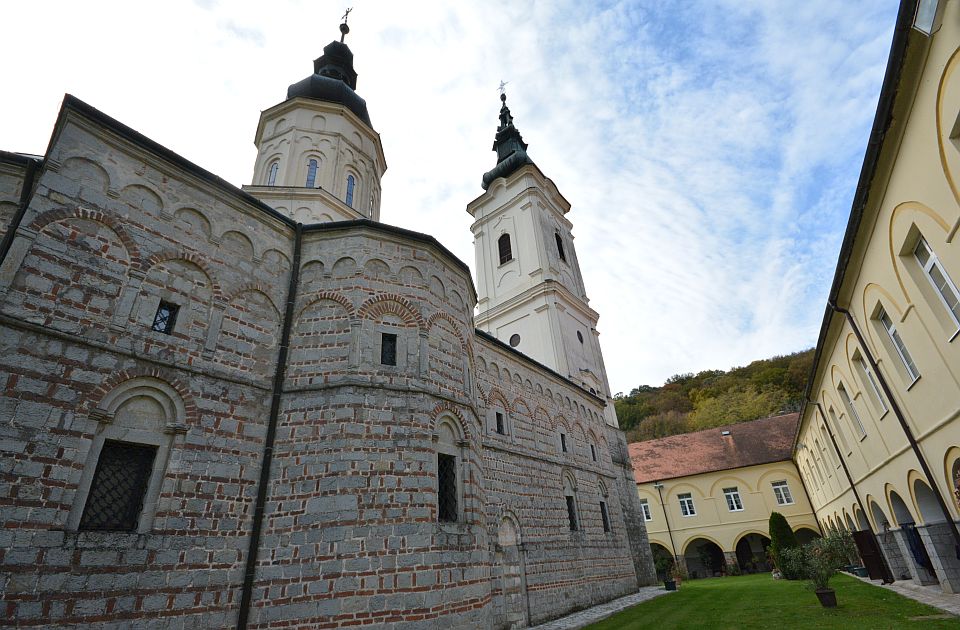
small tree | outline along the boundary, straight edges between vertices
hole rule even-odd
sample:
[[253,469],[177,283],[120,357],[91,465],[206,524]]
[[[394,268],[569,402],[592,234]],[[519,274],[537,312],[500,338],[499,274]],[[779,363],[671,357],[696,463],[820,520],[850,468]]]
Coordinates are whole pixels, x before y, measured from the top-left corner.
[[788,579],[800,579],[800,576],[787,575],[782,564],[780,555],[783,550],[798,548],[799,544],[794,533],[786,519],[783,515],[777,512],[772,512],[769,521],[769,531],[771,543],[769,549],[775,565],[784,575]]

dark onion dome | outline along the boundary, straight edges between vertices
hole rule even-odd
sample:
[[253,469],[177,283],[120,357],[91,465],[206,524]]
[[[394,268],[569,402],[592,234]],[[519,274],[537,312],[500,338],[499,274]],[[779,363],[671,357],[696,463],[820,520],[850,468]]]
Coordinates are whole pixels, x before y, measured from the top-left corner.
[[534,163],[526,152],[527,144],[523,142],[521,135],[514,125],[512,116],[509,109],[506,105],[506,94],[501,94],[500,124],[497,130],[492,150],[497,151],[498,163],[494,168],[483,175],[482,182],[482,187],[485,191],[493,181],[501,177],[506,177],[525,165]]
[[304,97],[343,105],[359,117],[367,126],[372,127],[365,100],[355,93],[357,74],[353,67],[353,54],[344,42],[333,41],[324,48],[322,56],[314,61],[314,74],[290,86],[287,93],[287,98]]

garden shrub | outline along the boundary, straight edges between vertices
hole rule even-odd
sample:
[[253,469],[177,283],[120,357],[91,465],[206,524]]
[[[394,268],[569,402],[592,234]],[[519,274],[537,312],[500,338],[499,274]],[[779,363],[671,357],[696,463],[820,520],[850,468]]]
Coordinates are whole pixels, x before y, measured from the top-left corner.
[[795,535],[789,524],[784,516],[777,512],[772,512],[769,521],[769,533],[771,542],[769,550],[776,566],[789,579],[800,579],[798,578],[789,578],[781,563],[781,555],[784,550],[798,548],[799,544]]

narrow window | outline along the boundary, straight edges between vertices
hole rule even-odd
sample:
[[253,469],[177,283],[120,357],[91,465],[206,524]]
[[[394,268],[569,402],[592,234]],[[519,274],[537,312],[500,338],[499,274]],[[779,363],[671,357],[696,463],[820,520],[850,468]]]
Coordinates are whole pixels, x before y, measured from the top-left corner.
[[881,415],[887,412],[888,408],[878,386],[873,373],[868,364],[861,355],[855,355],[855,360],[865,378],[870,385],[874,395],[875,399],[879,405],[881,410]]
[[877,318],[883,326],[891,340],[898,354],[912,381],[916,381],[920,375],[918,370],[891,318],[888,316],[884,309],[880,308]]
[[305,186],[308,188],[314,188],[316,185],[316,178],[318,167],[318,161],[315,159],[310,159],[308,162],[308,166],[306,182]]
[[789,505],[794,503],[788,484],[785,480],[772,482],[772,486],[776,500],[779,505]]
[[562,239],[559,233],[555,233],[555,238],[559,257],[562,261],[566,262],[566,258]]
[[505,233],[498,238],[498,248],[500,264],[504,264],[513,259],[511,244],[510,235]]
[[456,456],[441,453],[437,455],[438,461],[437,467],[438,471],[437,481],[438,503],[438,521],[443,522],[456,522],[458,509],[457,498]]
[[725,488],[723,491],[729,511],[743,511],[743,506],[741,498],[739,494],[738,488],[734,487],[732,488]]
[[396,366],[397,344],[397,335],[392,333],[382,333],[381,338],[381,364],[383,365]]
[[820,485],[817,481],[813,473],[813,470],[810,464],[809,460],[807,460],[806,465],[808,472],[808,476],[811,482],[816,485],[816,489],[820,489]]
[[651,521],[652,519],[651,511],[647,499],[641,499],[640,504],[642,516],[644,521]]
[[105,440],[102,448],[79,526],[80,530],[117,531],[136,531],[156,453],[157,447]]
[[566,453],[567,451],[567,445],[566,436],[564,433],[560,433],[561,448],[562,452]]
[[582,333],[579,331],[577,331],[577,335],[578,341],[582,344],[584,343],[584,339]]
[[603,527],[604,532],[611,532],[609,517],[606,503],[601,500],[600,503],[600,508]]
[[578,527],[576,511],[574,497],[567,495],[565,498],[566,502],[568,517],[570,531],[576,531]]
[[268,186],[274,186],[276,181],[277,176],[279,167],[279,163],[274,161],[269,168],[267,183]]
[[591,444],[590,447],[592,461],[596,462],[597,460],[595,444]]
[[[830,454],[829,461],[835,466],[839,466],[835,453],[832,448],[828,450],[827,446],[831,444],[829,438],[825,425],[820,425],[820,430],[823,441],[823,445],[822,449],[824,453],[829,452]],[[828,461],[826,454],[824,457],[824,461]]]
[[505,434],[504,415],[500,412],[496,412],[496,432],[501,435]]
[[152,326],[152,330],[166,334],[170,334],[173,332],[179,310],[179,305],[169,302],[161,300],[157,309]]
[[348,206],[353,207],[354,191],[356,181],[352,174],[347,176],[347,185],[346,190],[345,201]]
[[913,253],[929,281],[937,292],[956,325],[960,328],[960,293],[935,254],[923,237],[920,237]]
[[836,434],[839,438],[844,450],[849,454],[851,450],[848,443],[837,416],[833,408],[829,407],[828,412]]
[[838,391],[843,402],[850,414],[858,431],[861,439],[866,436],[866,432],[858,413],[854,407],[853,402],[843,384],[842,383],[838,385]]
[[695,516],[696,512],[691,494],[689,493],[678,494],[678,499],[680,503],[681,513],[683,517]]

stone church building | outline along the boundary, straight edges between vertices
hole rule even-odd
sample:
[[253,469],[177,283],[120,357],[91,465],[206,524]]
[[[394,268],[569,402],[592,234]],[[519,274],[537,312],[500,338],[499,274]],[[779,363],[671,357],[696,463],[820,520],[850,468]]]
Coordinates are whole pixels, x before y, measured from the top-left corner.
[[467,210],[472,215],[478,277],[431,236],[381,223],[381,178],[388,164],[356,82],[352,53],[342,39],[327,45],[309,77],[290,86],[285,100],[263,112],[256,130],[257,156],[251,185],[239,189],[72,96],[66,96],[44,156],[0,153],[0,592],[4,619],[22,627],[511,628],[529,625],[626,594],[655,579],[626,444],[617,424],[596,330],[598,315],[589,305],[567,214],[571,206],[530,158],[504,99],[494,144],[498,160]]

